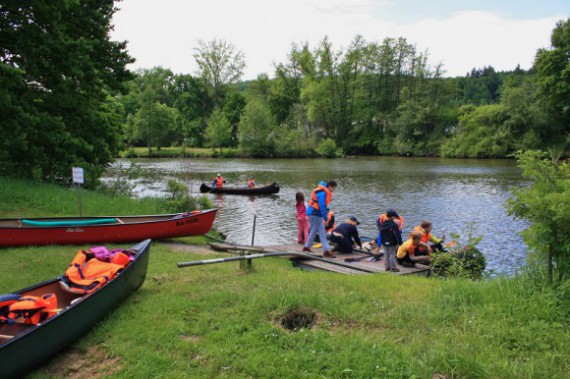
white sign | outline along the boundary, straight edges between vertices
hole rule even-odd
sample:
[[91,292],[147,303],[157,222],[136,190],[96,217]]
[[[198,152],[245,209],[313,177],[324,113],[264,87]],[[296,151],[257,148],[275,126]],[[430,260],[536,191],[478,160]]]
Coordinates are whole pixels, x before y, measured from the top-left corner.
[[77,183],[82,184],[84,183],[84,172],[83,168],[79,167],[73,167],[72,169],[73,183]]

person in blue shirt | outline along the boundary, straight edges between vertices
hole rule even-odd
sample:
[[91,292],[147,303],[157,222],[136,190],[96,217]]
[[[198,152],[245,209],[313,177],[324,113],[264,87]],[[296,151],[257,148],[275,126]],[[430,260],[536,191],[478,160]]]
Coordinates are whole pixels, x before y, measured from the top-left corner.
[[328,218],[328,207],[332,198],[332,194],[337,187],[337,183],[331,179],[329,182],[320,181],[316,189],[312,191],[311,198],[308,203],[307,212],[307,216],[309,220],[310,230],[308,238],[304,246],[303,251],[308,252],[312,252],[310,249],[315,239],[318,234],[324,251],[323,257],[330,258],[336,257],[332,253],[326,237],[326,232],[323,220],[326,222]]
[[357,228],[360,223],[358,221],[356,217],[352,216],[346,220],[335,228],[332,232],[330,236],[330,241],[337,244],[336,251],[347,253],[352,253],[354,245],[357,245],[362,250],[362,245]]

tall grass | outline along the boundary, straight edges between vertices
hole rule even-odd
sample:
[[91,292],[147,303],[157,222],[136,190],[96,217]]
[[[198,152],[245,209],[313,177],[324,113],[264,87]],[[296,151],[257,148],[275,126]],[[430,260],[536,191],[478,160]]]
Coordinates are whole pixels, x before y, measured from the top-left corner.
[[[570,368],[570,325],[555,295],[525,274],[486,281],[444,280],[387,274],[347,276],[330,273],[301,271],[282,258],[255,259],[252,272],[239,271],[238,262],[178,269],[176,262],[204,259],[204,255],[178,251],[165,244],[153,242],[147,279],[142,287],[77,343],[31,374],[32,379],[88,374],[92,377],[143,378],[210,378],[217,377],[240,378],[431,378],[435,375],[450,378],[566,378]],[[0,249],[0,292],[4,293],[62,274],[78,247],[57,247]],[[282,325],[281,318],[293,309],[315,312],[315,317],[312,327],[289,330]],[[125,200],[126,213],[138,206],[138,202]],[[58,193],[55,188],[40,186],[38,192]],[[50,205],[35,201],[46,212],[52,210]],[[38,210],[22,201],[21,209]],[[2,210],[10,202],[1,198]],[[36,193],[33,198],[42,198],[44,194]]]

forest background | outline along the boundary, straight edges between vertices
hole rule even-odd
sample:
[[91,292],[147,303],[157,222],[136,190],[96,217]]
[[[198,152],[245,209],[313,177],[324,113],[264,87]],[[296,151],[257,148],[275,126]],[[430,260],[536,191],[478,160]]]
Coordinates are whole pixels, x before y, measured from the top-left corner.
[[244,53],[225,40],[199,41],[193,56],[199,68],[198,74],[175,74],[168,68],[157,67],[131,72],[125,67],[134,60],[127,53],[127,43],[110,40],[112,15],[116,10],[113,1],[83,2],[61,0],[56,2],[32,1],[24,5],[3,0],[0,10],[0,103],[2,110],[0,130],[4,137],[0,143],[0,173],[43,181],[66,181],[72,166],[85,167],[89,181],[94,183],[119,153],[135,154],[133,147],[145,146],[151,156],[153,148],[176,146],[182,148],[211,147],[216,155],[225,155],[225,150],[243,157],[296,157],[357,155],[410,155],[477,158],[505,158],[517,150],[549,149],[556,155],[567,154],[570,126],[570,19],[560,20],[552,33],[550,48],[537,51],[534,65],[529,71],[516,67],[511,71],[497,73],[493,67],[474,68],[464,77],[444,78],[445,66],[429,64],[427,52],[418,52],[414,44],[401,37],[386,38],[381,41],[367,41],[357,34],[348,47],[338,48],[325,36],[317,46],[292,43],[287,61],[275,64],[274,78],[263,74],[251,81],[241,81],[245,63]]

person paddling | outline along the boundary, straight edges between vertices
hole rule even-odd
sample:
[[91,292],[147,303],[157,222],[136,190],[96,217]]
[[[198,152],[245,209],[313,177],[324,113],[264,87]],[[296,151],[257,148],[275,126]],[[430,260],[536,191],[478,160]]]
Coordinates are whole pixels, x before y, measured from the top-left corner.
[[307,214],[309,220],[310,228],[309,236],[303,248],[303,251],[311,252],[310,247],[313,243],[317,234],[319,235],[324,250],[323,257],[330,258],[334,258],[335,257],[330,250],[330,247],[326,237],[326,233],[323,221],[326,222],[328,218],[328,207],[332,198],[332,194],[338,185],[335,181],[331,180],[327,182],[320,181],[318,187],[312,191],[311,197],[308,203]]
[[212,188],[222,188],[225,182],[226,182],[224,178],[222,177],[220,173],[218,173],[216,177],[213,181],[212,184]]
[[256,183],[253,177],[250,177],[250,180],[248,182],[248,188],[255,188],[256,184]]

